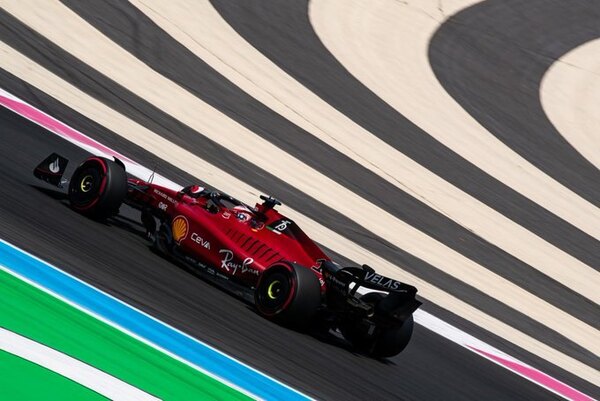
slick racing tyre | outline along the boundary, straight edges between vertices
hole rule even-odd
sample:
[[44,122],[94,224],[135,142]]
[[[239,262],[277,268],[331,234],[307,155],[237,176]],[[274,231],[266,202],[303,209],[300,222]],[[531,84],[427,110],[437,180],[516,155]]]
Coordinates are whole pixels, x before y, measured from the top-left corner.
[[309,269],[294,263],[283,262],[275,265],[266,270],[260,278],[255,293],[255,305],[259,313],[263,316],[281,323],[296,326],[307,326],[321,304],[321,293],[319,281],[315,274]]
[[167,224],[161,222],[161,224],[154,234],[154,240],[151,248],[159,254],[168,258],[172,255],[173,249],[173,243],[171,230]]
[[106,218],[118,213],[119,208],[127,193],[127,177],[124,168],[112,161],[98,157],[90,157],[81,164],[75,171],[70,181],[68,194],[71,207],[78,212],[87,216],[95,218]]
[[[369,326],[356,322],[349,322],[341,328],[342,333],[346,339],[352,344],[355,349],[377,358],[384,358],[396,355],[403,351],[411,339],[413,328],[413,318],[411,314],[402,324],[389,327],[378,327],[374,330],[369,330]],[[379,293],[369,293],[362,296],[361,300],[376,306],[386,295]]]

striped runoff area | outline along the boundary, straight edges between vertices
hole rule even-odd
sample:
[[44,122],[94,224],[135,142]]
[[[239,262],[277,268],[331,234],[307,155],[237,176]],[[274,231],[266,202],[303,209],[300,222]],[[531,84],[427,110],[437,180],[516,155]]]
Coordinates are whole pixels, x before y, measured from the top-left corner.
[[600,53],[600,39],[595,39],[578,46],[564,55],[559,63],[554,63],[545,73],[542,80],[540,90],[540,99],[545,112],[552,123],[570,144],[581,154],[598,168],[600,168],[600,144],[597,133],[597,128],[600,124],[600,115],[592,110],[593,105],[600,103],[600,81],[596,78],[600,71],[600,61],[596,55]]
[[[369,262],[383,273],[416,285],[425,301],[449,310],[479,327],[597,386],[600,382],[600,291],[600,178],[591,147],[599,141],[591,130],[594,108],[564,108],[553,91],[561,82],[551,77],[568,74],[575,87],[588,88],[587,100],[597,98],[597,75],[563,71],[555,61],[565,55],[590,68],[594,46],[583,46],[600,35],[599,6],[590,3],[470,1],[367,1],[221,2],[107,1],[93,5],[69,1],[4,1],[0,13],[0,69],[52,98],[61,107],[99,124],[108,132],[233,195],[249,201],[262,191],[278,195],[288,207],[283,209],[324,246],[352,260]],[[538,30],[523,22],[521,30],[508,29],[502,24],[517,24],[515,15],[525,15]],[[560,35],[573,24],[577,20],[578,34]],[[87,150],[106,152],[89,142]],[[578,91],[569,96],[579,103]]]
[[[240,387],[252,390],[263,399],[278,399],[284,395],[287,399],[297,398],[301,399],[305,397],[288,387],[246,368],[215,352],[209,352],[198,359],[192,350],[207,348],[202,344],[198,347],[193,340],[182,336],[176,331],[169,333],[170,327],[166,330],[159,324],[134,325],[131,331],[140,335],[142,339],[158,345],[184,359],[195,361],[197,367],[203,368],[234,383],[239,383]],[[414,318],[417,323],[459,345],[566,399],[591,400],[589,396],[492,346],[422,310],[417,310],[414,314]],[[140,178],[153,175],[154,181],[173,189],[180,189],[181,185],[175,183],[147,168],[127,158],[35,108],[5,91],[0,90],[0,104],[64,139],[95,154],[105,157],[122,157],[127,170]],[[34,285],[40,284],[48,286],[53,280],[48,280],[47,276],[58,276],[67,283],[52,286],[61,297],[65,295],[80,305],[94,305],[92,299],[96,297],[94,290],[83,296],[73,297],[72,286],[87,288],[46,263],[42,269],[31,269],[29,264],[16,262],[9,257],[11,253],[22,254],[26,258],[31,256],[5,243],[5,256],[12,267],[11,271],[24,275],[25,280],[32,279]],[[128,319],[123,320],[118,303],[109,301],[108,305],[92,310],[100,310],[99,314],[111,323],[128,327],[127,323]],[[184,341],[175,341],[175,346],[168,340],[165,346],[164,339],[170,336],[178,337]],[[179,346],[183,342],[188,346]],[[13,339],[8,339],[7,344]]]

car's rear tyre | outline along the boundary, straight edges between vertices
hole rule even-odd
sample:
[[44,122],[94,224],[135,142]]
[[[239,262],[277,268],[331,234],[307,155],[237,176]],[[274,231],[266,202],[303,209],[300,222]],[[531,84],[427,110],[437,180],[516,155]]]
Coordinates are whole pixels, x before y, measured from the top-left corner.
[[173,252],[173,243],[171,231],[168,225],[162,222],[154,234],[154,240],[151,248],[159,254],[166,257],[170,257]]
[[[342,333],[347,340],[352,344],[355,349],[377,358],[391,357],[398,354],[404,350],[408,344],[411,338],[413,330],[413,318],[411,314],[403,323],[389,327],[378,327],[374,330],[370,330],[369,326],[358,322],[349,322],[341,328]],[[385,296],[380,293],[369,293],[362,296],[361,300],[376,306]]]
[[299,327],[308,325],[321,305],[321,293],[319,281],[315,274],[309,269],[294,263],[286,262],[281,262],[267,269],[260,278],[255,293],[255,305],[259,313],[263,316],[278,322]]
[[95,218],[105,218],[117,214],[120,206],[125,198],[127,191],[127,177],[124,169],[119,164],[101,157],[90,157],[81,164],[75,171],[72,176],[69,186],[69,199],[71,207],[78,212],[87,216]]

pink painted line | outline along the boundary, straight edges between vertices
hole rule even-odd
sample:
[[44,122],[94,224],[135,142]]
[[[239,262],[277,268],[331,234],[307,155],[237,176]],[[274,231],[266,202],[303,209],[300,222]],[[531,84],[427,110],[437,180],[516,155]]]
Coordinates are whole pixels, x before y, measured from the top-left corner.
[[36,123],[54,133],[64,138],[73,142],[80,143],[97,150],[105,154],[118,157],[121,161],[126,161],[130,163],[137,164],[125,156],[120,154],[77,131],[72,128],[24,102],[20,102],[0,95],[0,104],[18,114]]
[[594,399],[536,369],[521,363],[510,360],[502,357],[476,348],[471,346],[467,345],[468,348],[512,371],[528,379],[529,380],[546,388],[567,399],[575,401],[594,401]]

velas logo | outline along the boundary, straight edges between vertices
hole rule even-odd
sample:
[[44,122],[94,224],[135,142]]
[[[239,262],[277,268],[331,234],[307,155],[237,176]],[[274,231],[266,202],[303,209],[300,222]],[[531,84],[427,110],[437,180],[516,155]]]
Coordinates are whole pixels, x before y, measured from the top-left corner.
[[178,244],[184,239],[185,239],[188,233],[189,227],[188,221],[185,216],[179,215],[173,219],[172,226],[172,232],[174,241]]

